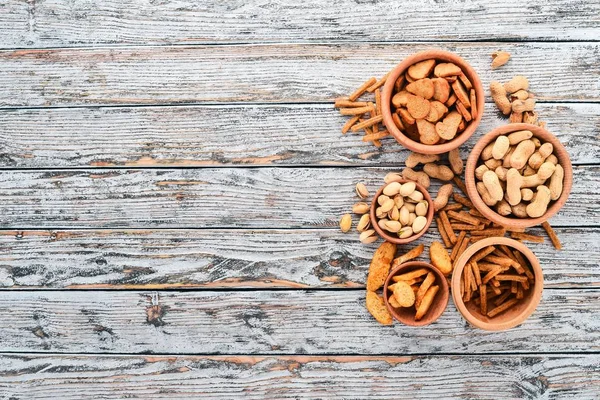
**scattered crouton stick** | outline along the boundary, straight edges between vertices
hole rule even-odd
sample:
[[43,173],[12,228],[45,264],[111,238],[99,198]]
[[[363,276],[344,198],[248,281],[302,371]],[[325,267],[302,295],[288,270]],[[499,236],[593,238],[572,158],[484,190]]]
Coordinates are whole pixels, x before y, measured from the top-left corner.
[[507,231],[510,232],[523,233],[525,232],[525,228],[507,228]]
[[361,107],[365,107],[368,105],[367,102],[362,101],[358,102],[348,100],[347,98],[339,98],[341,99],[336,99],[334,106],[337,108],[350,108]]
[[389,132],[386,130],[375,133],[374,131],[374,133],[370,135],[366,135],[362,137],[362,141],[364,142],[368,142],[378,140],[383,138],[389,136]]
[[[377,117],[378,116],[376,110],[375,104],[372,102],[368,102],[368,104],[372,109],[370,113],[370,117],[373,118]],[[379,123],[375,123],[372,127],[373,133],[378,133],[379,131]]]
[[375,92],[375,102],[376,108],[375,106],[376,111],[376,115],[380,115],[382,114],[381,109],[381,91],[380,89],[376,89]]
[[369,105],[363,107],[343,108],[339,109],[340,114],[343,115],[349,116],[350,115],[362,115],[366,113],[370,113],[372,109]]
[[349,94],[348,99],[351,101],[356,101],[366,90],[372,86],[377,83],[377,79],[374,77],[372,77],[364,83],[350,95]]
[[459,212],[453,211],[448,211],[447,213],[450,219],[451,218],[468,224],[475,225],[479,225],[480,221],[467,213],[463,211]]
[[442,211],[449,211],[454,210],[452,211],[461,210],[463,207],[463,205],[458,203],[451,203],[453,204],[448,204],[439,210]]
[[562,246],[560,241],[555,231],[554,230],[547,221],[546,221],[542,223],[543,230],[544,229],[545,230],[553,245],[557,250],[561,250]]
[[458,259],[466,249],[470,241],[470,238],[465,238],[462,242],[460,247],[459,248],[456,258]]
[[453,193],[453,198],[456,202],[461,204],[466,207],[470,209],[474,208],[474,206],[472,202],[467,198],[462,196],[457,193]]
[[442,222],[440,218],[436,218],[436,221],[437,229],[443,241],[446,248],[448,248],[452,247],[452,244],[448,237],[447,233],[442,224]]
[[469,214],[476,217],[483,218],[487,218],[482,214],[475,208],[471,208],[469,211]]
[[451,225],[454,230],[461,231],[463,230],[466,231],[480,230],[484,229],[484,225],[482,224],[476,226],[474,225],[467,224],[451,223]]
[[372,144],[376,146],[374,147],[378,147],[378,148],[382,146],[381,142],[379,140],[375,140],[371,143],[374,143]]
[[524,233],[514,232],[512,232],[510,236],[515,239],[516,239],[533,242],[538,243],[543,243],[545,239],[541,236]]
[[[467,194],[467,190],[465,185],[461,179],[457,176],[455,175],[452,179],[455,184],[465,195]],[[449,107],[448,105],[447,107]]]
[[372,126],[379,123],[383,120],[383,116],[379,115],[354,125],[351,129],[353,133],[361,129]]
[[367,91],[371,93],[373,92],[384,85],[391,71],[386,74],[378,81],[366,89]]
[[472,231],[471,234],[473,236],[483,236],[487,237],[496,236],[504,236],[505,232],[507,231],[503,228],[488,228],[490,229],[486,229],[478,231]]
[[457,239],[456,235],[454,231],[451,226],[447,213],[445,211],[441,211],[439,214],[441,219],[443,228],[445,229],[447,234],[450,241],[453,245],[456,243]]
[[450,255],[450,257],[452,261],[456,260],[457,256],[458,250],[466,236],[466,231],[461,231]]
[[342,128],[342,134],[346,134],[351,128],[353,125],[357,123],[360,118],[360,115],[356,115],[348,120],[344,125]]

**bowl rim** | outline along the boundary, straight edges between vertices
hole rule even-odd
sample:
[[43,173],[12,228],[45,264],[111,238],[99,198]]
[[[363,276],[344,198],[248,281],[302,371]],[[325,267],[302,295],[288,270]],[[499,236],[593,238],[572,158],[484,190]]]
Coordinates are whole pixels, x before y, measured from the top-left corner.
[[[484,112],[485,98],[484,90],[479,76],[469,63],[455,53],[437,49],[418,52],[407,57],[401,62],[389,73],[382,91],[381,111],[383,116],[383,122],[387,129],[401,145],[415,152],[423,154],[441,154],[457,148],[466,142],[475,132],[481,121]],[[476,92],[478,115],[474,120],[470,121],[468,125],[462,133],[451,140],[442,144],[428,145],[414,141],[402,133],[393,122],[391,110],[391,99],[395,81],[403,73],[412,65],[418,62],[434,58],[440,61],[450,62],[459,66],[471,82]]]
[[381,238],[395,244],[406,244],[414,241],[423,236],[430,227],[434,216],[434,206],[432,198],[426,189],[418,183],[407,179],[400,179],[395,181],[402,184],[412,182],[416,184],[416,189],[420,191],[423,195],[425,200],[428,202],[427,221],[423,229],[418,233],[404,239],[398,237],[394,237],[388,234],[382,229],[379,226],[377,222],[378,220],[375,213],[377,206],[376,199],[382,194],[383,190],[389,183],[382,185],[375,194],[371,202],[370,211],[369,210],[371,223],[373,228]]
[[[431,264],[424,261],[418,261],[412,260],[406,262],[391,270],[387,277],[383,287],[383,296],[385,304],[393,318],[399,322],[409,326],[426,326],[436,321],[446,310],[449,300],[449,286],[446,278],[442,272]],[[426,268],[432,271],[436,276],[436,281],[440,280],[440,284],[443,296],[438,300],[445,303],[438,313],[430,316],[431,319],[421,319],[420,321],[412,320],[405,320],[399,317],[396,311],[389,303],[389,292],[387,289],[393,276],[397,275],[401,271],[412,267]]]
[[[559,211],[566,202],[572,188],[573,175],[572,164],[568,152],[561,142],[551,133],[547,130],[536,125],[521,123],[514,123],[501,126],[496,128],[482,136],[472,149],[467,160],[465,168],[465,184],[467,188],[468,195],[476,208],[480,212],[491,221],[506,227],[517,228],[525,228],[538,225],[549,219]],[[533,136],[552,144],[554,149],[554,153],[564,170],[563,189],[560,197],[550,205],[545,214],[540,217],[534,218],[510,218],[502,216],[484,203],[476,188],[475,171],[480,155],[484,148],[496,138],[501,135],[507,134],[521,130],[530,130],[533,134]]]
[[[538,259],[528,247],[519,241],[510,238],[502,237],[490,237],[479,241],[468,247],[457,260],[453,272],[451,283],[452,298],[455,306],[462,316],[466,320],[472,325],[483,330],[496,331],[511,329],[523,323],[535,310],[539,304],[543,290],[543,271]],[[479,319],[468,310],[460,295],[460,284],[462,273],[467,262],[475,253],[485,247],[499,244],[511,247],[521,252],[527,259],[531,265],[535,279],[531,300],[527,306],[518,314],[510,320],[502,322],[486,322]]]

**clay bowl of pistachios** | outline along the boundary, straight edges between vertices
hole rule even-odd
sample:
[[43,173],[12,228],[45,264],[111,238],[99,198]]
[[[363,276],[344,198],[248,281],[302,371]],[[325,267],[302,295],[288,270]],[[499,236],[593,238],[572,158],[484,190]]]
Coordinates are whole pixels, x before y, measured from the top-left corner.
[[397,244],[404,244],[412,242],[422,236],[429,228],[433,220],[434,208],[431,197],[425,188],[416,182],[398,178],[396,181],[387,183],[378,190],[373,199],[370,210],[370,217],[373,228],[384,240]]

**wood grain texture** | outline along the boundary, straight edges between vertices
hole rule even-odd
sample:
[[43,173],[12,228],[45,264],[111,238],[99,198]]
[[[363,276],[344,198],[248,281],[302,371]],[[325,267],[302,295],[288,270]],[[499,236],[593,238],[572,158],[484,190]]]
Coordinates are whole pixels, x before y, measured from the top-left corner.
[[224,399],[238,398],[259,399],[289,398],[352,399],[391,398],[399,399],[464,398],[492,399],[537,398],[583,399],[595,397],[600,389],[600,365],[597,357],[588,355],[524,356],[429,356],[425,357],[337,356],[282,356],[276,357],[250,356],[112,356],[0,354],[0,399],[77,399],[92,398],[115,399],[128,398],[161,399],[167,397],[181,399],[205,397]]
[[508,0],[500,3],[489,0],[475,3],[465,2],[426,2],[411,0],[399,3],[392,0],[364,3],[347,0],[332,2],[312,1],[300,3],[292,1],[257,0],[251,1],[155,2],[143,0],[88,2],[81,0],[67,2],[52,0],[23,2],[15,0],[6,0],[3,5],[3,12],[0,16],[0,47],[31,47],[124,44],[140,44],[270,42],[339,41],[450,40],[497,39],[526,40],[587,40],[599,37],[598,16],[600,8],[596,2],[574,2],[566,0],[528,1]]
[[[323,102],[351,92],[371,76],[382,76],[404,58],[417,51],[433,48],[431,44],[390,44],[294,45],[278,45],[108,48],[90,49],[60,49],[0,51],[0,107],[100,105],[113,104],[149,104],[216,102]],[[492,79],[506,81],[517,73],[530,77],[530,87],[540,101],[600,101],[600,88],[597,83],[600,66],[599,43],[453,43],[436,46],[460,54],[477,70],[486,88]],[[490,68],[490,53],[500,48],[510,51],[514,56],[505,67],[493,72]]]
[[[0,287],[14,289],[30,288],[143,289],[182,288],[318,288],[363,287],[374,249],[378,244],[366,246],[359,243],[357,233],[344,234],[337,230],[218,230],[206,230],[90,231],[0,231]],[[597,250],[597,243],[600,232],[599,228],[556,228],[565,250],[556,251],[547,238],[544,244],[528,244],[543,265],[545,288],[584,287],[600,287],[600,256]],[[441,240],[433,227],[426,235],[411,245],[402,246],[398,252],[405,251],[420,243],[428,247],[433,240]],[[540,228],[528,231],[544,235]],[[429,261],[426,250],[421,260]]]
[[[129,107],[20,109],[0,110],[0,168],[108,167],[113,166],[156,167],[242,165],[359,165],[396,166],[407,157],[409,152],[390,138],[383,140],[384,146],[378,149],[363,142],[360,135],[339,133],[345,120],[329,105],[281,105],[277,106],[223,106]],[[549,128],[565,145],[574,164],[600,162],[600,147],[596,145],[600,132],[597,119],[600,112],[600,104],[563,103],[559,104],[539,104],[536,109]],[[476,134],[462,148],[462,155],[465,160],[469,150],[484,133],[508,122],[505,118],[500,118],[494,104],[486,104],[486,112]]]
[[[274,168],[161,169],[130,170],[124,169],[102,170],[6,171],[0,174],[0,227],[17,229],[90,227],[95,228],[207,228],[211,227],[252,228],[296,228],[337,227],[340,216],[348,212],[357,200],[354,189],[357,182],[364,182],[373,194],[381,184],[388,169],[371,168]],[[597,211],[600,194],[597,189],[600,179],[600,166],[582,166],[574,168],[574,183],[569,201],[551,221],[556,226],[600,226],[600,216]],[[437,192],[440,182],[431,185],[430,192]]]
[[321,291],[170,291],[166,292],[134,291],[26,291],[0,291],[0,320],[11,322],[0,325],[0,351],[15,352],[123,353],[208,354],[319,354],[352,355],[399,354],[514,352],[530,353],[543,352],[598,352],[600,348],[600,290],[546,289],[537,309],[525,323],[509,331],[489,332],[469,327],[450,302],[445,312],[435,324],[420,328],[408,327],[404,325],[380,326],[364,307],[365,290]]

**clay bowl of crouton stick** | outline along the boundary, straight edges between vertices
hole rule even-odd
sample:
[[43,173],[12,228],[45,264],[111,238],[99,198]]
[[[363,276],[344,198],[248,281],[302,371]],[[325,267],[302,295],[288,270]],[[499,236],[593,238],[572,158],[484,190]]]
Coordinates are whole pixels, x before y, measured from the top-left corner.
[[[478,211],[491,221],[510,229],[522,229],[540,224],[546,221],[558,212],[566,202],[571,191],[573,178],[572,164],[568,152],[562,144],[555,136],[545,129],[536,125],[521,123],[513,123],[496,128],[483,136],[472,149],[465,166],[465,182],[469,197]],[[555,177],[551,176],[545,181],[544,185],[548,185],[552,190],[550,201],[542,215],[533,217],[527,215],[515,216],[516,206],[507,205],[512,208],[512,213],[504,216],[499,213],[499,206],[506,201],[510,201],[509,194],[509,183],[513,181],[507,176],[503,182],[501,177],[502,184],[506,183],[506,188],[504,192],[505,198],[493,206],[487,204],[477,188],[476,170],[483,160],[481,160],[484,149],[490,145],[494,146],[499,136],[505,136],[511,139],[511,133],[531,132],[531,138],[522,141],[528,141],[536,138],[542,143],[548,143],[552,145],[552,154],[555,158],[556,164],[562,166],[562,186],[559,193],[552,182]],[[511,165],[512,149],[499,160],[503,162],[509,161],[508,169],[513,169]],[[535,194],[540,186],[533,186],[528,189]],[[531,204],[535,199],[526,204],[525,196],[519,205]],[[519,144],[509,146],[515,148],[513,153],[517,151]],[[534,157],[540,148],[536,148],[535,152],[529,158]],[[522,194],[526,188],[522,187]]]
[[[449,298],[449,289],[447,280],[440,270],[425,262],[417,261],[410,261],[400,265],[391,271],[384,284],[383,292],[385,304],[394,319],[406,325],[413,326],[423,326],[431,324],[439,318],[443,313],[447,306]],[[394,307],[391,302],[397,305],[393,298],[394,294],[389,288],[397,282],[395,280],[402,277],[409,277],[412,275],[418,275],[418,277],[401,281],[413,285],[409,285],[414,291],[415,304],[405,307]],[[423,291],[420,295],[416,289],[421,287],[425,281],[428,289]],[[419,309],[417,302],[424,307],[420,310],[422,315],[417,316]],[[431,290],[429,294],[426,293]]]
[[[468,140],[478,127],[484,110],[485,94],[480,80],[474,69],[463,59],[456,54],[440,50],[429,50],[420,52],[406,58],[391,71],[383,88],[381,106],[383,121],[387,129],[401,145],[415,152],[423,154],[441,154],[457,148]],[[410,98],[419,97],[419,102],[437,109],[437,118],[430,113],[425,117],[405,112],[410,108],[392,110],[392,101],[398,91],[404,92],[410,76],[420,77],[424,75],[428,76],[435,86],[434,96],[427,99],[415,95]],[[428,70],[418,67],[431,62],[428,60],[435,60],[435,65]],[[461,101],[457,101],[453,91],[460,94]],[[455,70],[447,70],[442,67],[450,67]],[[415,68],[420,71],[410,74]],[[457,111],[460,103],[460,116]],[[463,104],[471,108],[466,110]],[[406,120],[398,116],[406,116]]]
[[[543,290],[543,272],[538,259],[529,248],[519,241],[504,237],[490,237],[479,241],[467,248],[456,261],[452,277],[451,286],[453,302],[460,313],[471,325],[484,330],[497,331],[510,329],[523,323],[536,309],[540,301]],[[497,249],[501,247],[513,252],[519,252],[522,257],[520,263],[526,263],[528,268],[527,275],[531,278],[528,283],[528,288],[521,297],[507,293],[509,297],[503,302],[506,306],[509,301],[513,303],[508,309],[492,316],[494,308],[501,307],[497,303],[498,297],[492,298],[493,292],[486,294],[486,314],[482,313],[481,300],[481,293],[472,301],[465,302],[461,293],[464,289],[464,276],[468,262],[470,270],[474,271],[473,261],[479,265],[476,269],[480,271],[482,279],[487,272],[483,269],[485,258],[477,261],[477,255],[491,247]],[[479,291],[485,286],[478,286]],[[505,275],[510,272],[501,272]],[[488,284],[491,290],[492,285]],[[518,261],[518,257],[513,258]]]

